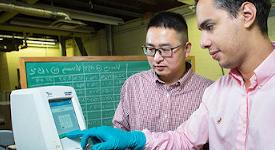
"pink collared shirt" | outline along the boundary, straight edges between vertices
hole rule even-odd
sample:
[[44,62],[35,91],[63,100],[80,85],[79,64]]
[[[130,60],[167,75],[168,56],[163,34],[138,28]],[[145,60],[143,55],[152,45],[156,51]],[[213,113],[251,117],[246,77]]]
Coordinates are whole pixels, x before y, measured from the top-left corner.
[[205,90],[209,85],[213,83],[212,81],[195,74],[191,69],[191,65],[187,65],[188,70],[183,77],[173,84],[167,85],[157,77],[153,70],[144,71],[136,74],[127,79],[122,88],[121,93],[121,97],[120,102],[117,108],[113,119],[113,123],[115,127],[121,128],[127,130],[141,130],[146,128],[154,132],[163,132],[171,130],[174,130],[191,116],[191,115],[199,106],[202,100],[202,96]]
[[254,71],[254,75],[250,78],[251,86],[247,89],[245,88],[243,80],[240,74],[235,69],[231,70],[230,74],[223,77],[207,88],[203,96],[203,100],[198,110],[194,112],[188,120],[174,131],[171,131],[163,133],[153,133],[148,130],[143,130],[146,136],[146,149],[171,149],[175,150],[190,149],[195,149],[196,147],[205,143],[209,140],[210,150],[275,150],[275,49],[273,51]]

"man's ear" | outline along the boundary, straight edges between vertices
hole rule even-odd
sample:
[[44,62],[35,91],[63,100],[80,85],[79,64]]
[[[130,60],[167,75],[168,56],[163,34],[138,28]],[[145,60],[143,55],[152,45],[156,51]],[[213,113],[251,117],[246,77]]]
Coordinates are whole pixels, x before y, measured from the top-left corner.
[[190,42],[186,42],[185,47],[185,57],[188,57],[190,55],[191,49],[192,44]]
[[246,1],[248,2],[245,2],[241,5],[240,10],[240,12],[242,16],[244,22],[244,26],[247,28],[249,28],[254,24],[256,20],[256,16],[257,10],[255,6],[255,5],[250,2]]

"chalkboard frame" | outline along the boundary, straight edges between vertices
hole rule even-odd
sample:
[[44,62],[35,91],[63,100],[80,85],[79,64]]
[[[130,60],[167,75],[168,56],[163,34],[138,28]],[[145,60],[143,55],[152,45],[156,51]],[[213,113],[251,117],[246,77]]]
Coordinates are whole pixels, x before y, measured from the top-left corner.
[[[147,60],[146,56],[74,56],[70,57],[64,56],[60,56],[62,57],[21,57],[19,60],[20,81],[21,88],[28,88],[27,85],[26,62],[68,62],[75,61],[79,62],[84,61],[145,61]],[[186,60],[187,61],[191,62],[192,66],[192,69],[195,73],[195,57],[193,56],[188,56]]]

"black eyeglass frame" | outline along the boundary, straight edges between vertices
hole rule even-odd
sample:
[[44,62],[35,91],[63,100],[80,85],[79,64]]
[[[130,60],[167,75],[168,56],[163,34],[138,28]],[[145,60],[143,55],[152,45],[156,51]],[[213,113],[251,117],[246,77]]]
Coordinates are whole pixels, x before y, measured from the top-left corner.
[[[161,56],[164,57],[171,57],[173,53],[175,53],[174,49],[175,50],[178,50],[180,47],[184,45],[184,43],[182,43],[177,46],[170,48],[159,48],[149,47],[144,45],[141,47],[143,51],[146,56],[155,56],[156,52],[158,51]],[[149,48],[151,49],[153,50],[149,50]],[[152,53],[148,53],[148,51],[150,52]],[[169,54],[167,53],[170,52]]]

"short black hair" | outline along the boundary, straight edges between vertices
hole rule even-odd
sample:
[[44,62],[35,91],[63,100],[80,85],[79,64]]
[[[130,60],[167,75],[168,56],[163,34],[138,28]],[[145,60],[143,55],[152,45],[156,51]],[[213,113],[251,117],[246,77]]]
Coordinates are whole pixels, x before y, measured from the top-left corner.
[[160,12],[152,17],[149,22],[147,28],[147,32],[149,28],[154,27],[161,27],[173,29],[179,33],[183,33],[184,34],[183,36],[187,42],[188,40],[188,29],[187,24],[185,18],[181,15],[177,13],[171,12]]
[[[262,33],[267,35],[268,33],[267,21],[271,7],[271,3],[270,0],[214,0],[216,3],[217,8],[220,8],[225,10],[232,16],[236,18],[238,13],[239,9],[244,2],[250,2],[255,5],[256,9],[257,9],[256,18],[256,22],[260,29]],[[195,4],[196,6],[199,0],[195,0]]]

